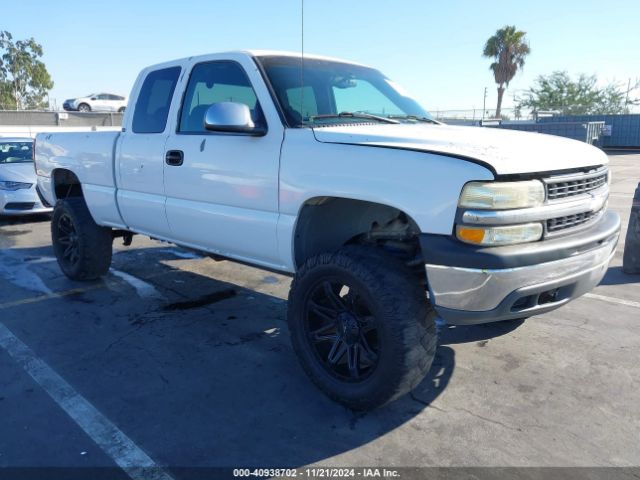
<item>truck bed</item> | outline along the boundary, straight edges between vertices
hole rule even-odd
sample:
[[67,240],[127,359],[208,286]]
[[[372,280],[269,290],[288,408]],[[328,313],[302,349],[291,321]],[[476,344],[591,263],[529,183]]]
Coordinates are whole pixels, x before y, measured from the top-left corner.
[[124,225],[118,209],[115,197],[116,185],[114,158],[116,142],[120,135],[120,128],[113,131],[56,133],[48,133],[38,134],[36,138],[35,159],[39,188],[46,201],[53,205],[56,200],[52,187],[52,180],[57,169],[68,169],[76,174],[82,186],[82,190],[93,218],[101,224],[119,227]]

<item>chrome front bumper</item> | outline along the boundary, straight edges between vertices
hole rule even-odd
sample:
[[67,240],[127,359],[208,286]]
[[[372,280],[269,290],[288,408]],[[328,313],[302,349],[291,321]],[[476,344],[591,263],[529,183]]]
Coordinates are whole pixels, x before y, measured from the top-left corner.
[[605,274],[616,247],[619,235],[619,219],[616,214],[618,228],[609,229],[608,235],[597,242],[597,246],[586,251],[575,250],[575,254],[552,261],[509,268],[483,269],[425,263],[431,301],[442,318],[453,324],[474,324],[526,317],[547,312],[559,307],[593,289],[602,279]]

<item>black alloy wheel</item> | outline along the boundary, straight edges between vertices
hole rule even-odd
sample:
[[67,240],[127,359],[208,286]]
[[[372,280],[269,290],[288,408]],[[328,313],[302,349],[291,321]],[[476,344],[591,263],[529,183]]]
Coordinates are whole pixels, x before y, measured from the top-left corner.
[[364,298],[352,285],[348,285],[338,279],[320,281],[311,291],[305,304],[305,329],[318,359],[332,376],[340,380],[352,382],[362,381],[369,377],[376,369],[379,357],[379,347],[378,330],[375,319],[370,307]]
[[80,251],[78,235],[72,220],[68,214],[63,214],[58,219],[54,228],[57,228],[57,241],[61,246],[61,259],[73,268],[77,264],[80,259]]
[[51,223],[52,246],[59,265],[64,274],[72,280],[92,280],[104,275],[108,272],[112,257],[112,233],[111,229],[96,224],[87,207],[83,197],[70,197],[58,200],[54,208]]
[[292,344],[304,370],[313,382],[328,396],[346,406],[356,410],[367,410],[381,406],[408,392],[422,380],[429,369],[435,354],[437,339],[435,324],[436,313],[427,300],[423,284],[413,270],[402,261],[380,250],[366,246],[350,245],[333,252],[327,252],[308,258],[296,273],[290,289],[287,317]]

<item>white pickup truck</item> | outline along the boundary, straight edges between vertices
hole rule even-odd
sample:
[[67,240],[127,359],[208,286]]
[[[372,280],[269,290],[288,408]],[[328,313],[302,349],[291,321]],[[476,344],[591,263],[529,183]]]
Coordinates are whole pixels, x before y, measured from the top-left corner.
[[307,374],[329,396],[356,410],[377,407],[412,389],[429,370],[436,348],[436,315],[453,324],[472,324],[522,318],[550,311],[596,287],[605,273],[618,241],[620,219],[607,206],[610,177],[605,154],[590,145],[557,137],[488,128],[447,126],[438,122],[388,78],[373,68],[323,57],[257,51],[221,53],[177,60],[144,69],[135,82],[121,132],[45,133],[36,136],[36,168],[40,193],[55,209],[51,225],[53,245],[61,270],[73,280],[93,279],[109,272],[113,237],[144,234],[213,255],[293,275],[288,304],[288,322],[293,346]]

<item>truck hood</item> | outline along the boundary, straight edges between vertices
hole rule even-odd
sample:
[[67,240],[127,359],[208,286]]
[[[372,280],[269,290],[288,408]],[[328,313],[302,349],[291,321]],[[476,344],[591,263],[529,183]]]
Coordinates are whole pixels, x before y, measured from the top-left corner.
[[24,163],[0,163],[0,181],[9,181],[31,183],[36,183],[36,174],[34,169],[34,165],[32,162]]
[[554,171],[607,164],[609,159],[601,150],[585,143],[557,136],[495,128],[454,126],[429,124],[382,124],[378,125],[347,125],[315,128],[313,130],[316,140],[325,143],[349,144],[404,149],[468,158],[488,165],[499,175]]

